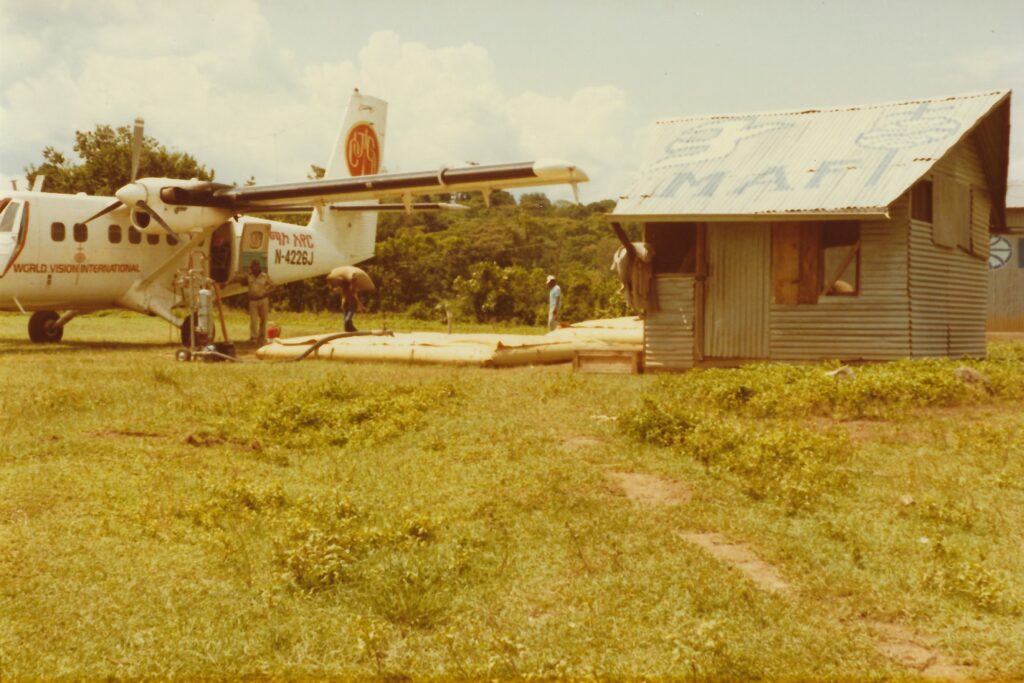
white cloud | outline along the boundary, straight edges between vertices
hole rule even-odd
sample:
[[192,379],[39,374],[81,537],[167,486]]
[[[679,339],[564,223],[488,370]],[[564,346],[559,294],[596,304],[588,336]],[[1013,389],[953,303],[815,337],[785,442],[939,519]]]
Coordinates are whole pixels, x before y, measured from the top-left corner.
[[[0,64],[0,173],[18,176],[24,166],[41,161],[41,150],[48,144],[70,153],[75,130],[88,130],[98,123],[127,125],[139,114],[146,118],[147,132],[165,145],[191,153],[216,171],[218,180],[241,182],[253,174],[262,184],[303,178],[311,162],[323,166],[352,87],[389,100],[388,146],[384,165],[391,170],[417,170],[470,160],[486,163],[548,157],[565,158],[583,166],[594,180],[584,191],[585,200],[611,196],[620,191],[632,152],[623,142],[637,126],[626,93],[613,86],[591,85],[559,97],[531,92],[505,93],[487,49],[473,44],[433,47],[404,39],[392,31],[378,31],[350,58],[318,63],[300,63],[294,51],[274,41],[273,28],[251,0],[210,3],[49,3],[45,15],[29,5],[2,0],[6,27],[0,29]],[[13,49],[19,58],[7,59]]]

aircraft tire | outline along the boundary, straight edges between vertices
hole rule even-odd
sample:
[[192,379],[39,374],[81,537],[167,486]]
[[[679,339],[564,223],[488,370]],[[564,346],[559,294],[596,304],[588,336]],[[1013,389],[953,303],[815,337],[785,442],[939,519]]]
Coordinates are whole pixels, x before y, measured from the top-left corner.
[[[188,348],[192,348],[192,333],[198,323],[198,314],[194,313],[185,319],[180,327],[180,340],[183,347]],[[209,342],[212,342],[216,335],[212,333],[209,336]]]
[[29,337],[31,341],[38,343],[55,343],[61,341],[63,334],[63,327],[54,327],[53,325],[60,317],[55,311],[35,311],[30,318],[28,326]]
[[196,315],[194,314],[185,319],[180,327],[180,340],[183,347],[187,348],[191,348],[192,344],[192,334],[196,321]]

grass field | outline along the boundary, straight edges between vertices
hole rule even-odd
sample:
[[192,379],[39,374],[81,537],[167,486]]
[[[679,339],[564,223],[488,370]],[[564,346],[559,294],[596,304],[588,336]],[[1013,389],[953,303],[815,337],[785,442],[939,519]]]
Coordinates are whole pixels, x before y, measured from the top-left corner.
[[[565,366],[493,370],[317,363],[177,364],[173,331],[156,319],[114,314],[74,320],[60,346],[31,345],[21,316],[0,315],[0,678],[258,675],[414,678],[559,676],[771,678],[1024,677],[1024,344],[994,343],[987,361],[974,363],[990,385],[966,384],[953,376],[956,360],[856,367],[854,377],[824,375],[833,366],[764,366],[670,377],[580,375]],[[278,315],[287,335],[334,329],[338,318]],[[231,329],[244,338],[245,320],[232,313]],[[361,326],[380,326],[383,320],[362,315]]]

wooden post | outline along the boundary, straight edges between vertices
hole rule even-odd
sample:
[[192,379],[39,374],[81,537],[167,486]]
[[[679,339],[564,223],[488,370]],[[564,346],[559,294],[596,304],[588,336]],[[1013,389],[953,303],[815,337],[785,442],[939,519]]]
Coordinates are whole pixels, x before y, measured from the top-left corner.
[[636,249],[632,242],[620,224],[616,222],[612,222],[611,225],[613,230],[621,243],[631,258],[636,258]]
[[707,223],[699,223],[696,228],[696,267],[694,293],[693,345],[694,361],[699,362],[704,360],[704,338],[705,316],[706,282],[708,275],[707,248]]

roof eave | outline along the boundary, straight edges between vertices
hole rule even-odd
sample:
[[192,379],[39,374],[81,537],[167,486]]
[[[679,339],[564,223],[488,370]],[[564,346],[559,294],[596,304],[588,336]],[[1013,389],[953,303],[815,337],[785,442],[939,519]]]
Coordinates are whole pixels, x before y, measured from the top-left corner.
[[637,213],[617,213],[607,214],[609,220],[620,222],[763,222],[767,223],[778,222],[859,220],[888,220],[890,215],[887,207],[873,207],[865,209],[833,211],[795,211],[749,214],[659,214]]

